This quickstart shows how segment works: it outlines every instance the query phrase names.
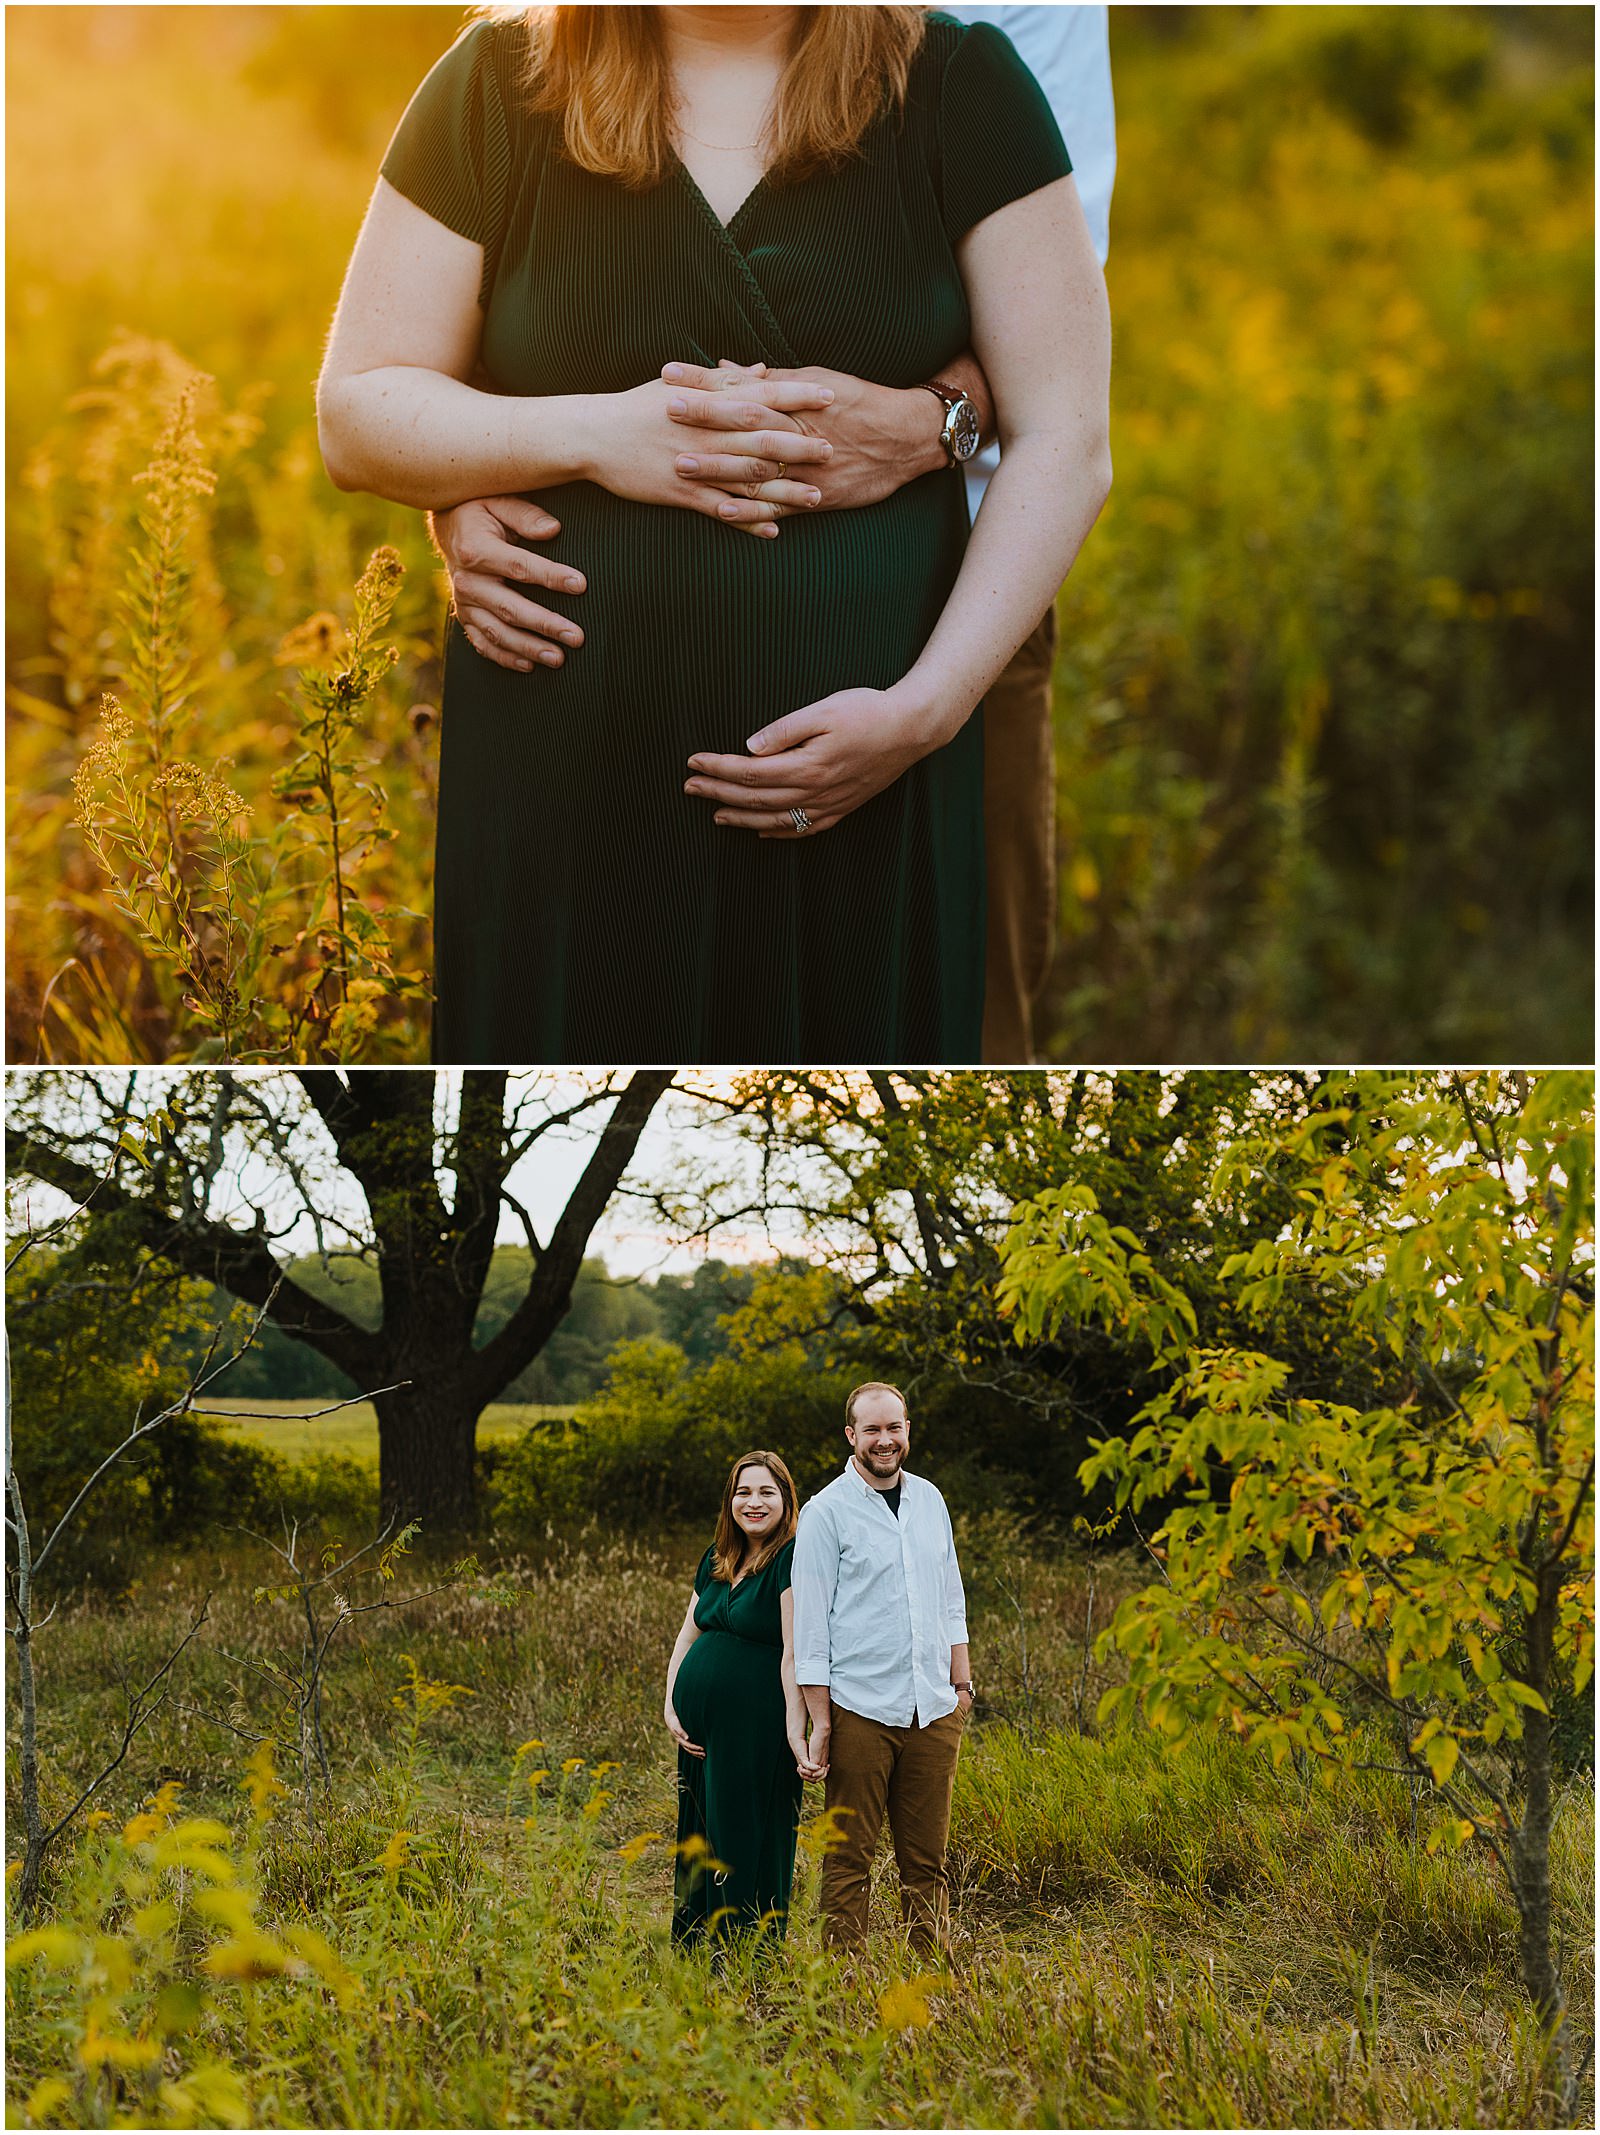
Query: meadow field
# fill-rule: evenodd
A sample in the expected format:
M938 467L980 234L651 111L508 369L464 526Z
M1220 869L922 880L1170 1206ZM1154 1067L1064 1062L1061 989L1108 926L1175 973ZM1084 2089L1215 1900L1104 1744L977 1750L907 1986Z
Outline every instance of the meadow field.
M1592 1016L1592 49L1582 9L1338 8L1113 10L1120 157L1109 272L1116 336L1113 497L1063 595L1058 713L1062 949L1046 1020L1049 1058L1587 1058ZM341 272L386 139L413 87L462 19L452 8L27 8L9 12L8 705L11 761L9 1059L422 1058L432 957L427 922L443 600L419 515L333 491L317 461L310 392ZM398 560L366 603L356 705L329 700L360 573L382 545ZM109 690L127 725L98 723Z
M1482 1851L1430 1853L1404 1782L1356 1773L1329 1787L1222 1741L1175 1753L1148 1731L1096 1736L1090 1716L1108 1678L1083 1638L1144 1575L1129 1555L1030 1550L1006 1526L963 1529L981 1703L962 1757L953 1833L955 1964L946 1976L919 1974L894 1931L891 1868L882 1869L870 1950L847 1964L822 1951L815 1916L815 1847L804 1846L794 1926L782 1951L709 1965L668 1945L674 1771L659 1713L666 1657L703 1537L590 1529L515 1553L486 1549L484 1568L410 1608L398 1597L449 1572L437 1561L404 1560L388 1606L351 1621L324 1686L330 1779L304 1793L292 1758L264 1761L257 1739L278 1723L275 1671L297 1650L298 1606L273 1587L283 1567L238 1539L148 1560L134 1594L67 1605L41 1644L41 1726L58 1797L117 1726L119 1681L142 1680L211 1597L182 1679L52 1875L44 1937L9 1973L8 2124L45 2126L1536 2126L1551 2120L1537 2037L1517 1975L1514 1917ZM1571 2007L1592 1999L1593 1782L1568 1774L1556 1814L1554 1883Z
M319 1405L315 1401L292 1399L253 1399L230 1402L214 1397L199 1416L217 1427L223 1436L255 1444L294 1464L334 1454L357 1462L376 1478L378 1463L378 1430L371 1402L353 1402L326 1416L307 1415ZM498 1403L487 1406L478 1421L478 1446L513 1443L535 1419L561 1417L570 1411L560 1406Z

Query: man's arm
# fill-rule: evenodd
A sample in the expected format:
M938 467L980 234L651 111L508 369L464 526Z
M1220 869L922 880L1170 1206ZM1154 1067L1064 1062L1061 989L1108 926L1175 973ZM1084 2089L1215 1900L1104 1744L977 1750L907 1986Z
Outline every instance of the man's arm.
M937 396L920 387L900 390L825 369L771 371L728 364L715 369L669 364L662 378L695 394L671 420L686 431L676 470L686 489L719 489L742 501L758 491L771 516L740 529L771 537L778 519L796 510L856 508L875 503L947 462L940 439L945 415ZM449 576L453 604L469 640L482 655L517 671L562 665L566 650L580 650L584 633L573 619L556 613L524 589L532 587L576 595L586 589L582 575L521 545L518 540L553 540L560 526L544 508L521 497L489 496L432 514L432 534ZM717 404L711 397L737 383L746 397L761 398L764 389L802 382L833 390L833 407L804 414L806 429L832 447L831 459L804 467L802 483L776 460L723 450ZM969 349L939 373L973 401L985 439L995 434L994 400L977 357ZM774 430L794 421L793 415L774 407L770 415Z
M941 440L945 411L938 397L923 387L893 388L822 368L780 369L724 363L716 369L680 364L667 365L663 380L708 393L738 385L744 391L759 391L759 382L786 383L805 382L833 389L833 406L802 418L805 428L825 438L834 448L828 463L808 469L810 482L820 495L819 509L852 509L878 502L911 481L949 464ZM985 440L995 435L995 404L980 362L970 348L940 370L940 380L958 388L972 400ZM749 463L699 448L691 437L677 466L684 480L736 486ZM715 402L698 401L672 419L690 431L709 427L715 421ZM760 471L776 474L776 462Z

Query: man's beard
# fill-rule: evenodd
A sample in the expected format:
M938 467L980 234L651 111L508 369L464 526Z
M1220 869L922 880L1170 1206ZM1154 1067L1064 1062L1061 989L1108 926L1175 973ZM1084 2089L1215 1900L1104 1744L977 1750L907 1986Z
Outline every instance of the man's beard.
M860 1455L863 1465L875 1474L892 1474L898 1471L903 1462L903 1452L896 1451L891 1453L872 1453Z

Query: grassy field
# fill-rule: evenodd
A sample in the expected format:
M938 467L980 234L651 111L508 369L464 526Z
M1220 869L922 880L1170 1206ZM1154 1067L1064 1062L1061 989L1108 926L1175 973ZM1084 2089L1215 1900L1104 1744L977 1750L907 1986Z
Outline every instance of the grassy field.
M119 1678L145 1674L209 1588L212 1612L177 1693L101 1796L110 1818L66 1852L50 1891L50 1918L65 1937L10 1973L8 2102L14 2122L110 2124L726 2126L1531 2126L1549 2118L1536 2040L1517 1981L1514 1917L1484 1858L1427 1854L1405 1787L1374 1774L1327 1789L1222 1745L1174 1756L1144 1733L1099 1740L1076 1729L1106 1681L1083 1651L1090 1576L1084 1559L1023 1557L999 1530L972 1530L965 1541L983 1702L962 1759L953 1830L956 1966L948 1978L919 1979L892 1929L892 1869L880 1874L873 1946L851 1965L823 1953L814 1916L815 1864L804 1849L795 1924L780 1957L713 1968L667 1943L674 1771L658 1712L666 1657L701 1538L587 1534L495 1562L489 1575L418 1605L351 1619L326 1694L333 1784L306 1815L292 1758L278 1757L290 1793L252 1810L243 1784L251 1734L282 1723L269 1669L296 1645L296 1605L253 1593L272 1568L236 1546L151 1565L123 1605L70 1604L41 1641L44 1719L58 1803L115 1721ZM1555 1874L1573 2009L1592 1996L1593 1792L1569 1782L1558 1815ZM1141 1574L1128 1559L1103 1558L1095 1571L1096 1623ZM145 1823L124 1824L160 1784L170 1791Z
M306 1419L306 1412L322 1405L314 1398L287 1400L216 1401L202 1413L228 1436L259 1444L295 1464L328 1453L356 1459L376 1473L378 1462L377 1420L371 1402L358 1402L324 1417ZM571 1414L571 1405L492 1404L479 1416L478 1445L515 1440L534 1420Z

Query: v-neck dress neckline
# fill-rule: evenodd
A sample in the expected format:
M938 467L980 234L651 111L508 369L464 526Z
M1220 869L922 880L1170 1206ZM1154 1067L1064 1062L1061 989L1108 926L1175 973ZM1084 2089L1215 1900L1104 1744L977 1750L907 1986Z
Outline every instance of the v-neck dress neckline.
M714 227L733 248L742 252L734 233L737 226L768 185L771 170L764 170L744 196L726 221L719 215L685 161L676 149L669 149L673 162L694 199Z
M793 365L799 360L793 344L784 330L739 238L738 229L769 191L769 173L764 171L726 224L720 218L677 150L668 150L684 191L711 231L742 284L747 301L771 343L775 360L781 365Z

